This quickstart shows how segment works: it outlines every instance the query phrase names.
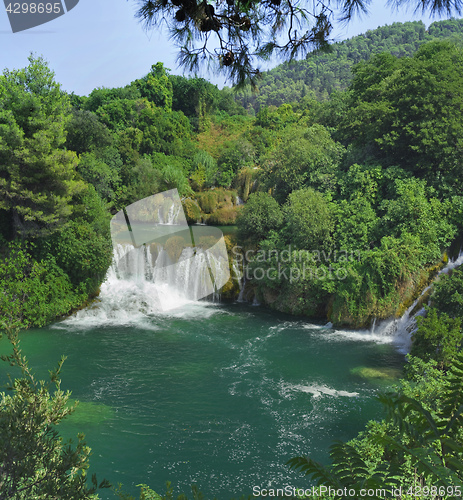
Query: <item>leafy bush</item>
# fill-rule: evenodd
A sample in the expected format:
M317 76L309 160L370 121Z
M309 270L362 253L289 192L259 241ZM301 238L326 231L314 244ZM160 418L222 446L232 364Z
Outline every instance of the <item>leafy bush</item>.
M193 199L187 198L182 201L182 205L185 213L186 218L188 223L195 223L201 221L201 211L198 205Z
M42 238L38 241L36 254L41 258L47 258L52 255L57 264L67 275L74 287L82 287L90 295L95 294L104 277L112 259L112 247L109 230L109 220L110 216L106 210L104 205L92 186L87 185L87 190L80 196L76 198L76 206L71 220L59 231L46 238Z
M94 153L85 153L80 156L77 170L85 181L93 185L96 191L101 198L108 201L114 199L116 191L121 181L119 173L113 169L103 161L97 158Z
M202 211L207 214L211 214L217 209L218 201L218 194L216 190L211 190L213 191L209 191L202 193L196 193L196 199L197 199Z
M417 330L413 335L413 342L411 352L412 355L419 357L426 361L431 360L436 360L441 369L450 367L463 345L462 317L452 318L445 313L440 313L434 308L427 308L427 312L426 317L421 316L417 317Z
M240 213L236 221L238 227L240 238L244 239L249 238L256 240L260 240L266 238L271 230L278 230L281 226L283 221L283 217L281 209L276 200L267 193L260 192L251 194L247 202Z
M434 290L431 298L433 307L437 309L440 312L446 313L452 317L458 317L463 318L463 269L455 269L448 274L444 274L440 276L438 281L433 286Z
M0 263L0 330L12 326L19 328L40 327L50 323L58 317L69 313L75 307L85 300L86 296L83 290L75 289L66 273L56 264L56 260L51 256L38 260L34 259L29 250L23 247L17 241L9 244L7 253Z
M334 228L333 209L322 194L316 191L312 188L305 188L293 192L288 196L288 201L283 210L285 223L283 231L283 235L288 241L295 245L300 249L327 251L332 245L332 232Z
M410 235L405 234L402 238L383 237L380 247L361 253L361 260L356 260L347 267L347 276L337 284L330 316L332 321L357 327L369 326L373 317L386 318L395 315L401 303L411 300L416 292L416 287L420 279L420 268L422 264L422 252L419 239Z
M208 218L208 223L215 225L234 225L237 219L237 215L239 212L239 207L225 207L217 210Z

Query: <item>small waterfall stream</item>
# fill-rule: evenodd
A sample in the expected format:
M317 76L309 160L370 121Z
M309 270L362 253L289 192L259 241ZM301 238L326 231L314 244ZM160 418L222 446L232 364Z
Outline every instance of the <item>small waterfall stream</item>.
M420 295L405 312L400 318L384 320L377 324L375 317L369 332L371 334L392 337L393 341L402 353L409 353L411 346L413 333L416 331L416 317L424 315L426 310L422 306L417 312L416 309L423 296L431 289L431 284L423 290ZM455 260L450 260L444 268L440 270L436 278L442 274L447 274L452 270L463 264L463 251L461 251Z

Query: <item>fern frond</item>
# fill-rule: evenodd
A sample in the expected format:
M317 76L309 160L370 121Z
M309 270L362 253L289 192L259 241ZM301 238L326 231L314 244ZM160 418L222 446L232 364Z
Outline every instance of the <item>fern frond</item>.
M356 449L346 443L340 442L336 442L331 447L330 455L333 461L333 470L340 478L344 485L352 485L359 479L368 477L369 475L368 467Z
M457 485L460 481L458 475L443 465L440 457L432 449L416 448L409 448L400 442L388 436L381 436L380 438L383 443L402 451L406 455L410 457L419 474L432 480L432 483L438 486L450 486L457 481Z
M292 469L298 469L306 475L312 476L312 479L316 480L318 485L325 485L340 488L343 486L339 478L334 475L329 468L315 461L308 457L302 456L304 457L295 457L289 460L287 463Z

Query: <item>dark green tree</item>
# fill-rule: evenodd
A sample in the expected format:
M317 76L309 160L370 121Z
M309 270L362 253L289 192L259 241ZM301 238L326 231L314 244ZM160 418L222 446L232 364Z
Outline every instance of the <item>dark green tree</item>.
M316 191L312 188L305 188L293 192L289 195L287 203L284 207L283 211L285 224L283 230L283 235L288 242L295 245L300 249L310 250L327 251L331 248L333 242L332 237L334 226L333 208L321 192Z
M345 138L363 148L370 148L370 154L382 159L384 163L400 165L420 177L425 176L437 189L444 190L443 179L449 188L457 188L461 172L463 144L463 119L458 110L463 106L463 50L450 42L444 41L424 44L413 57L398 59L388 54L382 54L354 68L355 77L351 86L351 105L343 123Z
M259 192L250 195L246 204L238 216L237 221L240 237L244 239L249 238L256 240L264 239L268 237L270 231L274 231L279 229L283 221L282 211L276 200L266 193Z
M67 131L66 146L68 150L74 151L79 154L93 150L106 147L112 145L112 137L107 127L99 121L98 117L92 112L84 110L79 110L73 109L72 116L67 126Z
M341 144L334 142L328 131L323 126L316 124L308 128L299 125L288 127L281 133L279 144L269 156L264 165L264 175L267 186L273 189L275 198L282 204L290 193L305 186L309 186L320 191L329 191L334 189L336 184L336 177L335 173L343 153L344 149Z
M458 317L463 318L463 270L459 268L453 270L448 274L444 274L440 276L438 281L434 285L434 290L431 298L432 304L438 311L446 313L452 317Z
M64 149L66 137L66 125L71 117L69 99L54 79L54 74L43 59L30 56L28 68L13 71L5 70L0 78L0 211L5 211L15 234L25 237L52 230L62 224L72 210L70 203L72 196L83 188L83 182L77 180L75 170L77 158L75 153Z
M445 313L439 313L437 309L428 307L426 316L421 316L417 317L417 330L413 335L413 342L411 352L412 355L417 356L426 361L431 360L437 361L440 369L448 369L458 354L461 350L463 342L462 321L462 317L451 318Z

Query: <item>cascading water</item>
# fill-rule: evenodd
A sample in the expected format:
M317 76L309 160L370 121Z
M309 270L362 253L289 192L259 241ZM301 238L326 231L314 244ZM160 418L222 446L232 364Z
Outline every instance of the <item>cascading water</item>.
M168 310L169 314L183 316L189 312L195 313L190 309L197 307L204 307L204 302L199 303L191 299L206 297L214 299L214 294L210 295L210 281L207 280L208 268L212 268L217 282L227 281L229 274L228 261L206 252L189 247L184 249L175 266L172 262L166 250L156 245L145 245L135 248L129 244L117 244L114 248L113 262L102 285L98 299L89 307L77 313L65 321L75 323L82 327L88 327L98 325L115 325L149 323L150 316L162 314ZM184 306L180 311L174 312L179 306Z
M131 324L182 307L208 297L214 298L230 277L228 257L222 232L215 228L192 227L188 226L179 195L176 189L154 195L132 204L117 213L111 221L111 235L114 249L113 262L109 270L97 301L84 311L80 312L68 321L76 320L80 324Z
M401 318L386 320L376 326L376 317L369 332L376 334L391 337L393 342L397 345L400 351L404 353L409 353L411 346L413 333L415 332L417 327L416 322L416 318L425 314L424 306L417 310L417 305L421 302L422 298L429 290L430 285L422 291L420 295L406 311ZM437 277L443 274L447 274L452 270L463 264L463 251L461 251L455 260L450 260L444 268L439 271Z
M411 347L413 333L416 331L416 317L425 314L424 306L418 309L418 305L423 302L423 296L429 291L430 285L423 290L419 296L400 318L392 318L381 321L377 321L377 317L373 319L371 326L369 330L346 330L333 328L333 324L329 323L322 328L328 330L327 334L332 338L337 338L342 339L349 338L356 341L372 341L378 343L390 343L395 345L400 353L405 354L409 352ZM459 251L461 252L455 260L450 260L444 268L440 270L436 278L441 274L445 274L463 264L463 251Z

